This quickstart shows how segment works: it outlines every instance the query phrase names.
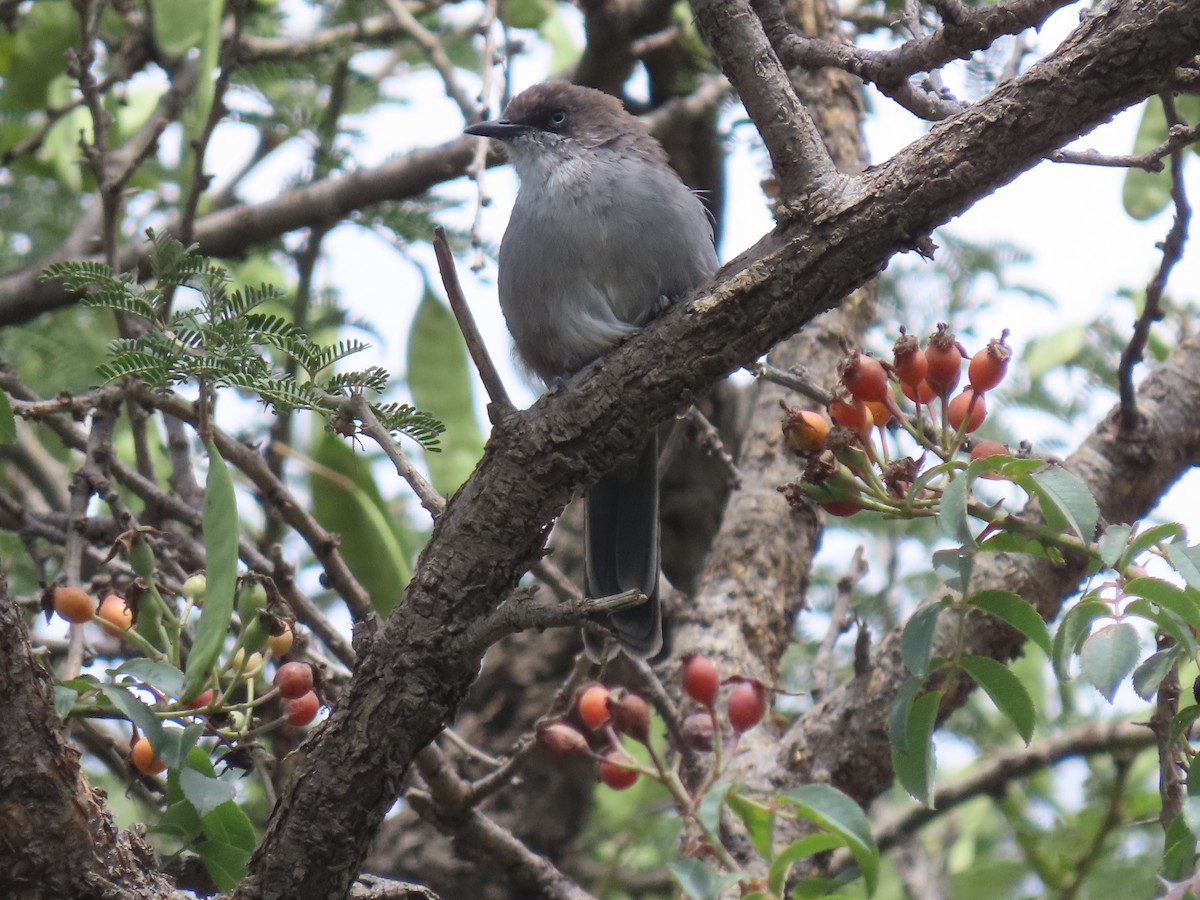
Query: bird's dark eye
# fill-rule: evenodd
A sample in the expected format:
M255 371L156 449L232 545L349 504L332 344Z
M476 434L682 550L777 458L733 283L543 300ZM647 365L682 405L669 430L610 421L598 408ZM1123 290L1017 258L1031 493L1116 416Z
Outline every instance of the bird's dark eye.
M557 109L552 112L549 118L549 123L552 128L560 128L566 124L568 116L566 111L562 109Z

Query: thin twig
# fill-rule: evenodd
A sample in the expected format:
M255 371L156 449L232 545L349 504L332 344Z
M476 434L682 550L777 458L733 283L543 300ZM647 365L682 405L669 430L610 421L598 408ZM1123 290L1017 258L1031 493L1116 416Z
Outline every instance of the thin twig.
M848 629L855 619L849 610L853 589L867 573L868 567L865 562L863 546L859 545L856 549L847 572L838 579L833 605L829 613L830 623L811 664L810 692L815 703L834 686L832 654L838 638Z
M793 371L785 371L767 363L755 362L742 367L756 377L794 390L823 406L828 404L832 397L830 393L804 375Z
M434 229L434 246L443 283L447 293L447 297L469 352L490 399L489 415L494 425L511 413L514 408L488 352L471 313L457 276L453 256L443 227L439 226Z
M1163 317L1161 302L1171 272L1182 257L1188 234L1191 212L1185 189L1183 171L1183 148L1177 147L1171 151L1171 194L1175 208L1174 220L1165 240L1161 243L1162 257L1159 268L1146 289L1144 307L1135 326L1133 336L1122 352L1118 372L1120 399L1120 428L1128 430L1135 428L1139 421L1133 378L1133 369L1142 360L1152 324ZM1173 126L1181 124L1172 96L1164 93L1160 97L1169 123Z
M1049 154L1046 158L1053 162L1106 167L1137 168L1153 173L1162 172L1165 167L1162 159L1200 140L1200 124L1189 126L1182 123L1171 124L1167 138L1162 144L1144 153L1132 155L1104 155L1093 149L1081 151L1057 150Z
M425 52L433 66L441 78L447 95L456 103L467 122L476 122L478 115L478 105L471 100L458 82L458 76L454 66L438 37L422 25L410 11L403 0L384 0L398 23Z

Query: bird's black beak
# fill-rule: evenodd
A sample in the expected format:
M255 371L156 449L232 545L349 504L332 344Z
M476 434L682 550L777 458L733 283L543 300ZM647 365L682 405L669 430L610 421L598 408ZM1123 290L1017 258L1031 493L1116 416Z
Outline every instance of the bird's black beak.
M500 140L509 140L527 134L533 130L530 126L511 122L503 119L480 122L469 126L463 130L465 134L492 138Z

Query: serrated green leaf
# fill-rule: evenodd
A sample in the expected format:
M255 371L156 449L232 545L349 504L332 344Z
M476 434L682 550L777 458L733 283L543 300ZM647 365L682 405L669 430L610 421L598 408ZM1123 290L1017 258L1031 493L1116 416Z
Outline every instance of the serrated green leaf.
M740 818L746 828L747 834L759 855L766 861L773 858L773 843L775 823L775 814L771 808L739 794L735 789L731 789L726 796L726 803L731 811Z
M145 684L149 685L172 697L178 697L183 685L183 673L176 667L168 663L139 657L127 661L111 673L115 675L126 674Z
M1162 877L1171 882L1183 881L1191 876L1195 869L1197 840L1180 815L1176 815L1167 827L1164 841Z
M1178 739L1200 718L1200 705L1191 705L1177 712L1172 718L1168 738L1168 745L1173 746Z
M1174 643L1183 648L1191 656L1197 656L1197 647L1195 635L1191 627L1172 611L1142 598L1138 598L1127 603L1124 609L1125 616L1137 616L1155 624L1159 632L1168 636Z
M483 438L475 413L471 368L462 338L453 316L428 288L418 308L409 337L408 350L407 380L414 404L434 416L445 425L451 438L440 455L426 457L432 481L439 491L448 496L469 476L482 454Z
M1179 540L1167 545L1166 549L1169 560L1174 568L1184 579L1193 590L1200 590L1200 545L1188 546Z
M1038 496L1045 508L1047 503L1052 504L1066 519L1072 530L1085 542L1090 542L1094 534L1099 515L1098 507L1094 498L1084 482L1077 476L1061 467L1053 466L1030 476L1039 489Z
M1049 630L1045 622L1035 608L1021 596L1012 592L997 590L988 590L975 593L968 598L970 603L1007 623L1042 649L1048 656L1052 656L1052 644Z
M1119 561L1124 552L1132 533L1132 529L1128 524L1116 523L1106 527L1097 542L1099 553L1106 566L1112 567Z
M161 722L150 706L134 696L132 692L117 684L102 683L97 686L117 709L135 724L156 751L163 744L163 731Z
M936 761L932 740L941 695L940 690L920 695L913 703L906 724L908 752L901 753L892 749L893 767L900 784L914 799L928 807L932 805L932 791L936 768Z
M219 778L202 773L189 766L185 766L180 770L179 784L184 796L195 808L202 818L224 803L232 800L236 793L233 785Z
M972 480L966 473L959 473L945 485L938 509L938 524L942 531L954 540L973 547L975 543L971 525L971 519L967 512L967 505L970 498L970 485Z
M1035 710L1033 702L1026 688L1007 666L990 657L982 656L965 656L960 661L961 667L986 693L999 710L1011 721L1026 744L1031 740L1035 723Z
M837 836L847 844L863 876L869 895L874 893L878 883L880 857L868 820L861 807L845 794L830 785L817 783L802 786L786 793L779 798L794 806L797 813L813 822L824 831Z
M935 551L931 557L935 574L940 579L951 589L960 593L965 593L969 588L970 579L976 558L975 552L960 547Z
M1105 626L1092 633L1084 643L1080 651L1081 674L1111 703L1119 685L1132 671L1137 663L1139 652L1139 643L1136 631L1129 623L1120 622Z
M1132 539L1129 546L1118 561L1115 568L1122 570L1132 562L1136 560L1145 550L1162 542L1180 538L1184 533L1181 524L1172 522L1150 527L1139 533Z
M233 800L221 804L209 813L203 816L203 825L206 836L251 853L257 847L257 839L252 823L244 811Z
M1154 653L1136 667L1132 676L1132 681L1135 692L1143 699L1149 701L1154 695L1162 681L1177 662L1180 654L1180 649L1177 645Z
M78 693L74 690L61 684L54 684L54 704L56 712L61 719L66 720L74 706Z
M1163 580L1151 577L1139 577L1125 582L1124 591L1127 595L1143 597L1174 613L1195 630L1200 633L1200 602L1194 590L1185 590Z
M181 800L170 804L164 813L155 824L148 829L149 833L170 835L175 837L182 843L187 843L201 834L202 828L201 820L194 807L187 800Z
M901 650L902 658L909 671L914 675L923 676L927 674L938 617L945 605L939 601L918 609L906 624L902 635Z
M207 577L205 600L197 626L191 651L187 659L185 683L180 699L185 703L201 693L228 635L232 620L237 576L239 524L233 481L227 466L213 442L207 442L209 466L202 516L202 524L205 544Z
M1092 623L1097 619L1111 616L1113 611L1110 605L1103 601L1094 599L1084 599L1070 609L1063 618L1054 636L1052 660L1056 674L1061 682L1069 681L1071 677L1067 665L1070 656L1077 652L1083 640L1089 634Z

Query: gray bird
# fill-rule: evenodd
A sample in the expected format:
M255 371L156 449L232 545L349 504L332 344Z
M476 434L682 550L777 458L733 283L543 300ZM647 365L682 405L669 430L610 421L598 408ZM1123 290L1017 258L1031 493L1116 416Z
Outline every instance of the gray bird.
M670 166L664 149L616 98L595 90L556 81L530 87L510 101L502 118L469 126L465 133L501 140L519 179L519 191L499 253L499 301L522 364L549 386L556 385L624 340L675 299L710 278L717 268L711 221L703 205ZM587 491L585 520L586 588L589 597L604 597L636 588L648 596L648 603L614 613L610 620L622 649L639 657L654 656L662 647L662 629L658 598L659 552L657 438L652 437Z

